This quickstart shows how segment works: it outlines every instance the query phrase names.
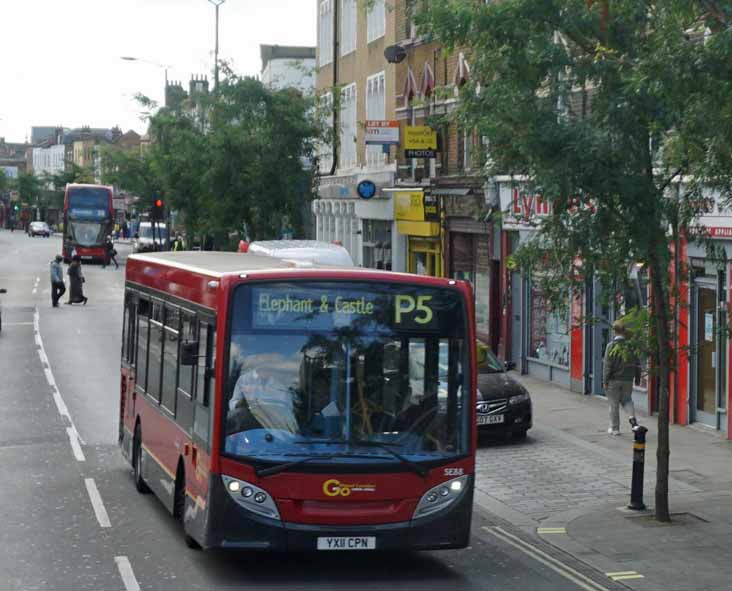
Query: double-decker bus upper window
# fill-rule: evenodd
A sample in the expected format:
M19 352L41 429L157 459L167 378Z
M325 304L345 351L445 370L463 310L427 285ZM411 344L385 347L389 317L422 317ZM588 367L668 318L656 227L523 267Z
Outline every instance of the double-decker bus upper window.
M138 309L137 318L138 322L137 341L136 370L136 384L144 390L146 389L147 379L148 340L149 330L150 301L146 299L141 298L138 303Z
M163 366L163 370L162 393L161 398L163 406L175 415L176 386L179 344L180 311L177 307L171 306L165 306L165 321L163 355L164 355Z
M163 306L161 302L153 302L149 333L149 349L147 387L147 392L160 403L161 397L161 376L163 349L163 327L162 323L163 313Z
M463 344L467 336L467 322L461 296L457 291L408 285L331 282L298 282L240 286L235 293L229 355L229 375L225 389L225 453L250 457L262 455L271 461L285 461L293 455L322 454L321 444L335 452L334 442L352 446L361 441L391 445L414 461L450 458L468 451L470 405L466 403L470 385L468 350ZM393 456L370 449L375 461L393 461Z

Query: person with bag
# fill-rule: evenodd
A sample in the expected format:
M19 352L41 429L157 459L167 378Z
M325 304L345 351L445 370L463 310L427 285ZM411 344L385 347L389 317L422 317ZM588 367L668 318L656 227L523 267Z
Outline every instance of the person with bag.
M117 251L114 247L114 244L111 236L107 236L105 243L105 255L103 264L101 268L106 268L110 261L114 263L116 269L120 268L116 260Z
M608 434L614 436L620 435L619 408L622 405L631 422L635 422L635 410L632 396L633 382L640 383L641 372L639 359L627 340L627 328L622 320L616 320L613 324L614 337L607 346L604 358L603 373L603 382L609 405L609 423Z
M69 299L66 304L82 303L86 305L88 298L83 295L83 284L85 280L81 270L81 257L77 255L73 257L67 272L69 276L70 280Z

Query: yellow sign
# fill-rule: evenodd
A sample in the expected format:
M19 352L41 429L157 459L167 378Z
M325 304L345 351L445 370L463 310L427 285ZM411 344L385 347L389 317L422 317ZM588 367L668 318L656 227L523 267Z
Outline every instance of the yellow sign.
M413 221L425 221L424 200L424 195L422 191L400 191L394 193L394 215L396 220Z
M407 126L405 131L404 144L403 148L406 150L437 150L437 132L428 126Z

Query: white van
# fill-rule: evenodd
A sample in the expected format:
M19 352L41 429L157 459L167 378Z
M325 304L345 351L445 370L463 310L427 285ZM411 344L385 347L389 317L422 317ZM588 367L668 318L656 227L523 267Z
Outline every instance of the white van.
M249 253L271 256L283 259L319 265L347 267L353 267L354 263L349 253L344 247L327 242L312 240L271 240L269 241L255 241L250 244L248 249Z

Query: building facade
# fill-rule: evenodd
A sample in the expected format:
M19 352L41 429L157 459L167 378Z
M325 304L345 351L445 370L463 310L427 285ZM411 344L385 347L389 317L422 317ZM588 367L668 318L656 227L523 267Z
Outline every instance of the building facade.
M261 78L262 83L268 88L275 90L290 88L296 89L306 95L313 95L315 87L316 55L316 47L301 47L270 45L260 45L260 51L262 63Z

